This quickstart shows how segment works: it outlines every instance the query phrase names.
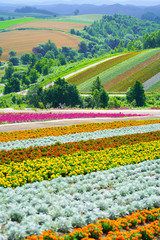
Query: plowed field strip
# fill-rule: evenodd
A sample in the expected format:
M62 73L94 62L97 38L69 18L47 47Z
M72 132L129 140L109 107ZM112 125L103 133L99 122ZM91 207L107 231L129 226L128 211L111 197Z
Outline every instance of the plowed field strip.
M108 91L114 91L116 92L127 91L128 88L134 85L134 84L137 80L141 82L142 83L146 81L159 72L160 72L160 58L159 58L147 66L138 71L125 79L118 83L114 86L108 89Z
M88 24L82 23L66 22L67 23L62 22L46 21L38 21L36 22L31 22L18 24L8 27L8 29L12 29L25 28L41 28L52 29L66 31L70 31L71 28L73 28L77 30L81 30L86 25L90 25Z
M118 83L119 83L129 77L133 74L142 69L146 67L150 64L159 59L160 57L160 53L156 54L156 55L152 57L140 64L136 66L122 74L115 78L103 85L105 89L108 89L114 86Z
M32 53L32 48L37 46L40 43L44 43L50 40L55 43L58 48L64 46L73 47L71 48L77 49L79 44L81 40L74 36L72 36L63 32L48 30L23 30L19 31L15 30L17 31L5 32L0 33L0 45L3 49L3 53L1 59L6 61L9 57L8 53L12 50L16 51L18 56L18 57L27 52Z

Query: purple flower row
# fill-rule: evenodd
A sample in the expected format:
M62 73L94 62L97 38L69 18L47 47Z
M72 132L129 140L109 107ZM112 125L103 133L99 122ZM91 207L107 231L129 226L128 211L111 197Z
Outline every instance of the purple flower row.
M38 121L47 120L64 119L83 118L99 118L103 117L116 118L122 117L141 116L145 116L141 114L132 114L114 113L0 113L0 124L5 123L25 122Z

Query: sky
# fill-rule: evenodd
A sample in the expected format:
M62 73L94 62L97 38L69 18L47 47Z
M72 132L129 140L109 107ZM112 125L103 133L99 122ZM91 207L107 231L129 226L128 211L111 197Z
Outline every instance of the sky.
M78 3L79 4L84 4L86 3L98 5L107 4L109 5L117 3L126 5L127 4L131 5L144 6L151 6L160 5L160 0L98 0L100 1L94 0L79 0ZM77 0L26 0L28 1L22 0L14 0L14 3L17 4L29 5L40 4L46 5L47 4L56 4L60 3L73 4L77 4ZM13 0L0 0L0 3L12 3L13 5Z

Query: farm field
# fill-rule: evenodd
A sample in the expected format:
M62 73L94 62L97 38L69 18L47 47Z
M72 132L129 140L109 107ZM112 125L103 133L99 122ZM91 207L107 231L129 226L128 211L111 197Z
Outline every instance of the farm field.
M64 46L73 47L71 48L77 49L79 44L81 40L74 36L72 36L64 32L55 31L43 30L24 30L20 31L16 30L17 31L4 32L0 33L0 45L3 49L3 53L1 59L3 60L7 60L9 56L8 53L12 50L16 51L17 52L17 56L21 56L23 54L27 52L30 53L32 52L32 48L37 46L40 43L44 43L50 40L55 43L58 48Z
M102 236L105 240L116 239L115 236L120 236L129 239L130 235L137 239L142 239L140 234L147 234L154 237L154 239L159 239L160 193L159 179L160 175L159 167L160 161L160 119L137 121L139 120L125 121L120 121L105 123L95 123L56 127L22 131L0 132L0 167L1 171L0 186L0 238L17 240L26 239L36 240L40 239L44 240L47 236L51 239L59 239L59 233L62 239L71 239L80 234L81 237L97 239ZM30 147L25 142L23 146L23 141L30 141ZM57 139L54 143L50 140L53 138ZM65 233L70 235L63 237ZM42 141L46 144L41 146ZM15 143L19 145L17 149ZM65 138L65 142L61 139ZM36 142L40 144L35 145Z
M119 56L114 59L115 58L106 61L97 65L82 72L78 74L76 74L72 77L67 78L67 81L73 83L78 86L86 81L90 78L92 78L98 75L102 72L106 70L111 68L111 67L115 66L120 63L140 53L129 53L131 54L127 54L121 55Z
M21 24L33 22L34 22L38 21L37 22L41 21L46 22L44 21L49 22L65 22L67 24L76 23L74 24L78 23L76 24L82 23L82 25L85 24L90 24L89 22L79 21L73 19L59 18L46 19L46 20L40 18L28 17L27 18L23 18L8 20L1 22L0 29L0 30L4 29L9 28L16 25Z
M155 71L155 66L157 66L159 65L160 57L160 53L157 54L145 61L128 71L127 71L119 76L110 81L105 84L104 85L105 89L106 89L109 91L122 91L122 89L126 87L124 90L128 89L128 85L133 84L134 84L136 80L140 80L140 74L140 72L142 76L141 77L144 76L144 77L141 82L145 81L145 78L148 79L148 75L146 78L147 73L147 69L151 72L149 73L155 75L155 72L159 72L160 71L157 67ZM119 90L120 86L121 84L121 90L120 88ZM136 76L137 74L137 77L133 77ZM150 68L148 67L151 66ZM144 73L145 71L145 75ZM119 85L119 88L118 87Z
M69 32L71 28L73 28L77 30L82 30L85 25L89 25L89 24L74 22L69 22L64 24L64 22L54 21L37 21L33 22L30 22L18 24L8 27L7 29L11 29L14 30L12 29L25 28L41 28L52 29L62 31L67 31Z
M102 18L103 14L86 14L84 15L70 16L65 17L67 16L64 17L67 19L76 20L89 22L93 23L94 21L99 20Z
M133 68L147 60L160 52L160 51L159 47L158 49L154 49L146 51L140 52L139 53L139 54L135 56L133 54L133 57L127 60L123 61L122 61L118 64L114 65L116 66L111 67L108 69L107 70L101 69L101 73L97 75L100 77L100 78L103 85L108 83L109 82L113 79L123 74L127 71L129 71ZM87 74L87 78L86 81L78 85L78 87L79 91L83 92L87 92L90 91L92 83L96 79L96 75L95 77L93 77ZM101 68L101 65L99 65L99 68ZM88 72L84 72L85 75ZM155 64L155 62L152 63ZM158 59L157 61L159 61Z

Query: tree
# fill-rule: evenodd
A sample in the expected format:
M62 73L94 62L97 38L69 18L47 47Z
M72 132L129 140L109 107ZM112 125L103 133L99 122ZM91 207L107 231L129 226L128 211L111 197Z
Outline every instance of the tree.
M66 63L66 59L64 54L62 53L61 52L58 56L58 59L61 65L65 65Z
M19 58L15 56L14 57L10 57L9 60L9 62L12 62L14 66L18 66L19 64Z
M74 12L75 15L78 15L79 14L79 10L77 8Z
M146 99L143 86L141 82L137 81L136 81L135 85L132 87L130 89L126 94L127 101L130 103L132 103L135 99L136 105L136 106L141 107L139 106L143 106L145 105L145 101Z
M70 33L75 35L76 32L74 28L73 27L70 31Z
M43 101L43 91L42 87L41 87L37 85L34 86L34 87L28 90L26 97L30 105L33 105L35 107L39 107L39 103Z
M108 106L109 99L109 95L108 94L105 90L106 89L102 89L100 92L100 107L105 108L107 106Z
M124 50L124 46L123 41L120 41L119 45L118 46L118 52L123 52Z
M10 79L11 78L13 73L14 73L14 70L13 63L10 62L8 65L9 66L5 68L5 75L4 73L3 79Z
M80 42L78 46L79 46L79 51L80 53L84 53L84 55L87 51L88 50L87 45L83 40L82 42Z
M55 55L54 55L53 51L49 50L49 52L48 50L44 57L48 59L51 59L49 58L54 59L55 59Z
M13 78L9 79L8 83L6 84L4 90L4 94L10 93L13 92L19 92L20 90L20 82L18 78L12 77Z
M31 61L31 55L32 54L26 53L22 55L21 58L22 64L26 65L30 63Z
M31 83L35 83L39 76L39 74L37 70L36 69L32 69L30 72L29 77L31 81Z
M93 92L94 105L95 107L99 107L100 105L100 91L97 89L96 88Z
M17 53L16 51L12 50L9 52L9 56L11 57L15 57Z
M49 104L50 106L55 107L59 107L60 104L66 104L64 105L73 107L77 105L81 105L82 103L79 93L75 85L72 84L65 81L64 79L58 78L54 83L53 87L47 88L49 89L44 90L43 98L44 104L45 106Z
M94 90L97 89L98 91L102 91L101 90L103 87L100 80L99 76L97 76L96 80L93 82L91 90L93 95Z
M2 55L3 51L1 47L0 48L0 57Z
M91 90L92 90L93 100L94 98L94 104L96 107L100 107L104 108L108 105L109 97L107 93L101 83L99 76L98 76L94 82L93 82Z

